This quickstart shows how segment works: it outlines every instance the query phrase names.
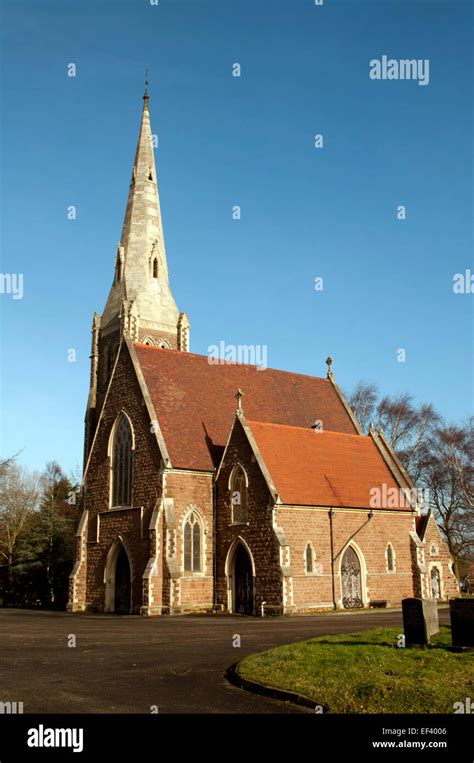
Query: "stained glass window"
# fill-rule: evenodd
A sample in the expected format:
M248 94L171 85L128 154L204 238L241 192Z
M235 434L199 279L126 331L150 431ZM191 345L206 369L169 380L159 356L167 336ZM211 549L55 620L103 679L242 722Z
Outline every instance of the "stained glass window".
M234 471L231 484L232 523L245 523L248 521L247 498L247 490L246 477L242 467L238 466Z
M122 414L116 428L113 449L113 469L112 473L113 481L112 506L131 506L132 502L132 433L130 424L128 418Z
M201 526L198 517L193 511L185 523L184 532L184 568L185 572L201 572Z
M393 549L391 545L392 544L388 544L387 549L387 568L389 572L395 571L394 570L394 558Z

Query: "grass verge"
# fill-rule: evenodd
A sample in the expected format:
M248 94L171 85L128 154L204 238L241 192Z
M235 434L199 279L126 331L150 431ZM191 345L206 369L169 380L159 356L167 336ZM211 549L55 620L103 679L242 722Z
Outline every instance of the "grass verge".
M336 713L452 713L454 703L469 697L474 698L474 653L461 653L449 651L446 647L451 645L450 626L441 626L440 631L432 640L433 647L425 650L400 648L396 646L400 629L380 628L358 633L320 637L273 649L247 657L238 665L238 672L244 678L270 686L305 695Z

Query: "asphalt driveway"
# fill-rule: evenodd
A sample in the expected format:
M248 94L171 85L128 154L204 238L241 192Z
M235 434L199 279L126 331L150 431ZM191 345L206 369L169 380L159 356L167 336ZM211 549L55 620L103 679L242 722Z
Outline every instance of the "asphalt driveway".
M320 635L347 633L377 627L402 627L401 611L331 614L300 617L259 619L225 615L145 618L136 616L86 615L20 610L0 610L0 702L11 701L24 702L24 713L149 713L151 706L157 706L159 713L271 713L308 712L274 700L255 695L229 685L224 677L225 668L247 655L280 645ZM449 611L440 609L440 622L449 622ZM236 635L240 636L241 647L234 647ZM76 646L67 646L74 641L70 636L75 636Z

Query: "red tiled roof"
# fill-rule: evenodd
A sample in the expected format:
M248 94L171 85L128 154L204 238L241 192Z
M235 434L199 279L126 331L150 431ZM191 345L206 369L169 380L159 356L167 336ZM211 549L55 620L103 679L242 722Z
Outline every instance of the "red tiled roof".
M256 366L237 364L211 365L205 356L136 344L134 348L174 467L210 471L219 464L234 418L237 405L235 394L239 387L244 391L243 407L246 414L261 421L293 425L308 428L319 418L326 430L354 433L355 428L346 410L329 380L271 369L258 370Z
M370 489L386 484L387 489L399 487L370 436L323 431L271 424L248 420L247 424L253 435L276 488L283 503L296 505L370 508Z

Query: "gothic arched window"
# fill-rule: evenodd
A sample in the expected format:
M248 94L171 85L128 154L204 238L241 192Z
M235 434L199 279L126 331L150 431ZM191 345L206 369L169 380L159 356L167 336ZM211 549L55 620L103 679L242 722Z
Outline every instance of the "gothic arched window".
M390 572L394 572L395 567L394 560L394 551L392 546L391 543L388 543L386 551L387 565L387 571Z
M153 278L158 278L158 262L157 258L154 258L153 261L152 268L152 272Z
M313 571L313 552L312 548L311 543L308 543L306 547L305 555L306 573L312 573Z
M133 441L131 425L127 416L122 413L116 423L113 442L112 461L112 507L132 506L132 471Z
M231 519L232 523L246 523L248 520L247 497L247 478L244 469L238 464L232 472L230 484L231 496Z
M200 521L196 513L192 512L186 521L184 527L184 571L192 573L201 572L201 540L202 530Z

